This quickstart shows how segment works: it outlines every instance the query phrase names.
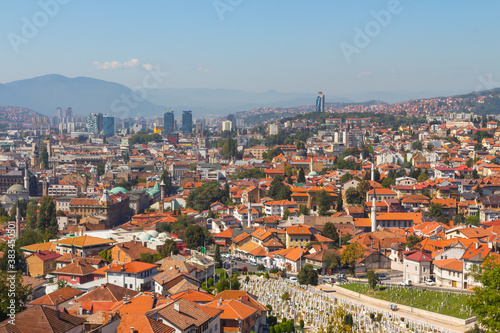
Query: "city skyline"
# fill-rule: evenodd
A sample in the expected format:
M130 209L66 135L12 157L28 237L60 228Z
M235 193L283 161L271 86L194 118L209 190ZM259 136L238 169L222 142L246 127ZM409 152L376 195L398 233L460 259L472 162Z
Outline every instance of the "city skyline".
M148 71L163 76L154 88L228 88L256 92L275 90L286 92L301 92L322 91L328 96L374 91L414 91L435 90L455 92L473 91L489 76L489 88L497 87L500 75L495 59L500 47L492 42L499 27L495 17L500 5L492 2L468 3L443 2L377 1L363 4L319 2L312 6L297 1L269 3L261 1L218 1L202 3L187 2L155 3L150 7L127 1L120 7L105 3L96 11L86 4L59 0L48 0L35 3L16 3L0 15L4 23L1 61L2 83L53 73L74 77L87 76L123 84L131 88L143 85ZM110 16L128 18L124 20L109 20Z

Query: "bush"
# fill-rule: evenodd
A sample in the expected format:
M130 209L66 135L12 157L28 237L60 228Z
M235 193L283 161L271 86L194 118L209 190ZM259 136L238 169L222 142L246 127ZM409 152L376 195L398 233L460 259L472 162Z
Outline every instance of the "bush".
M279 270L277 268L273 268L269 270L269 272L274 274L278 273Z
M258 265L257 270L260 271L264 271L265 270L265 266L263 264L259 264L261 265Z
M214 279L213 278L209 278L208 281L208 286L212 286L214 283Z

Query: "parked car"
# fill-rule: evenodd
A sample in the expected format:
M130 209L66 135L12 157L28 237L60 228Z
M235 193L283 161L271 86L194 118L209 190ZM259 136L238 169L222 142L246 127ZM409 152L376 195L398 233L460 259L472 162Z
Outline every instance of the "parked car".
M289 276L289 281L294 282L298 282L297 278L293 276L291 276L290 278Z
M323 279L323 282L326 283L333 284L335 283L335 279L331 277L327 277Z
M433 280L429 279L425 279L424 281L426 285L433 286L436 284Z
M400 282L401 287L402 286L412 286L412 283L411 279L407 279Z
M249 271L248 270L247 266L243 266L242 269L242 271L247 272L245 271Z
M345 274L341 274L343 273L337 275L337 279L346 279L346 278Z
M381 280L388 280L390 279L387 275L383 274L377 274L379 279L379 280L383 281Z

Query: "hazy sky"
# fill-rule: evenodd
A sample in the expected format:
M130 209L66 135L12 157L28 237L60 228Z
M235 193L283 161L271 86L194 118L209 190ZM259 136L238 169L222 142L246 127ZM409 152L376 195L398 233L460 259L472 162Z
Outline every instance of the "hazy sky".
M500 1L450 1L403 0L399 1L269 0L245 0L107 1L44 0L39 1L9 1L0 13L0 83L54 73L71 77L86 76L122 83L132 88L141 84L149 69L169 73L161 81L161 87L198 88L231 88L249 91L263 91L271 89L287 92L315 92L321 89L327 94L336 95L367 91L424 90L471 91L484 82L488 74L492 74L492 82L500 81L499 51Z

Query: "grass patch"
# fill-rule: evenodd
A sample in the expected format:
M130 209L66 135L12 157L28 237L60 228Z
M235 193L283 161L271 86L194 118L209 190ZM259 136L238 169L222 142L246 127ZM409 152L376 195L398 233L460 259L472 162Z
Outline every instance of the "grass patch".
M217 268L219 269L215 269L215 274L221 276L219 275L223 274L223 277L226 278L227 278L227 272L226 270L222 268Z
M413 290L409 288L394 286L377 286L375 291L370 290L367 284L350 283L339 286L355 292L359 292L361 284L361 294L402 305L411 306L412 295L413 293L413 307L420 309L454 317L464 319L472 317L472 314L466 312L465 308L471 296L455 293L442 292L433 290ZM462 311L462 304L464 308Z

